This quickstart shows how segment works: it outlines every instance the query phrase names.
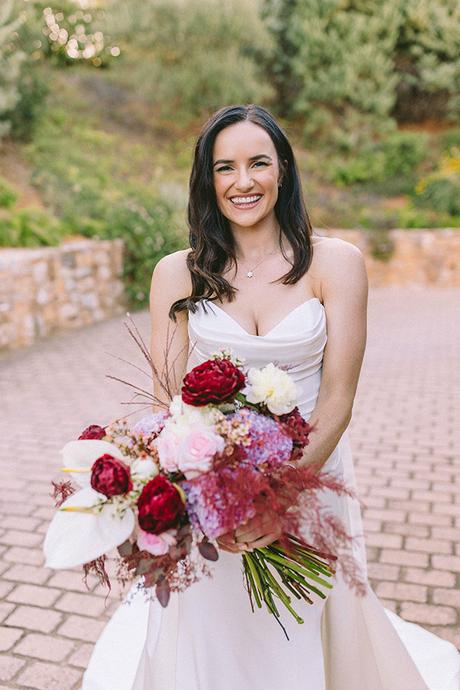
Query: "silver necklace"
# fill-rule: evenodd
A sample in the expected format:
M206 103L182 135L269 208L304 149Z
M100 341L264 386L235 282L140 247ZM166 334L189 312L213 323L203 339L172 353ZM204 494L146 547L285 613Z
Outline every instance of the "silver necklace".
M266 255L251 269L247 271L246 272L246 278L250 278L254 277L255 271L261 264L264 261L270 256L276 255L277 251L278 250L275 251L270 253Z

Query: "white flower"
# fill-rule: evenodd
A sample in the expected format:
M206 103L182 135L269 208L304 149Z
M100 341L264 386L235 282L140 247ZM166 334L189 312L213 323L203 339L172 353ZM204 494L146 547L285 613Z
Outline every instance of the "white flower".
M145 457L147 458L138 458L132 463L131 468L131 474L144 479L147 478L152 478L158 474L159 470L157 466L151 458Z
M169 409L172 416L165 421L165 428L170 430L181 438L188 434L190 429L198 425L212 426L224 417L223 413L212 405L206 406L195 406L187 404L183 402L180 395L175 395L170 405Z
M248 401L255 404L260 403L264 403L273 414L279 415L289 413L297 405L298 388L288 373L276 367L273 363L270 363L262 369L251 368L248 372L247 377L248 386L244 392Z
M76 567L93 560L112 550L128 539L133 531L135 524L134 512L128 507L121 515L117 510L117 505L107 500L105 496L95 491L90 487L86 487L73 494L62 504L61 509L56 512L48 528L43 547L46 559L45 566L56 569L64 569ZM99 509L92 508L99 505Z
M91 478L91 468L94 462L104 454L108 454L117 459L129 464L129 459L124 456L117 446L106 441L100 440L86 439L88 440L76 440L68 442L62 449L64 471L70 473L73 479L82 486L89 486Z

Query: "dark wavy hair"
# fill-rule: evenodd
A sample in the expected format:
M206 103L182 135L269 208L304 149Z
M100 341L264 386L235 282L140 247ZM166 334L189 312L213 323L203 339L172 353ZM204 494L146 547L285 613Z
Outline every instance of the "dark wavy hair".
M281 253L291 265L290 270L275 281L294 285L307 271L312 261L312 249L311 240L312 228L303 198L300 178L292 148L285 133L268 110L258 105L250 104L224 107L215 112L204 125L196 142L189 186L188 219L190 251L187 256L187 266L191 274L192 294L174 302L169 312L171 319L176 320L176 312L186 309L196 312L196 303L202 299L220 300L223 296L229 301L233 300L237 290L221 275L229 261L236 265L235 244L229 221L218 208L213 179L213 150L216 137L224 128L239 122L249 121L260 126L270 135L277 153L282 182L274 211L281 230L279 238ZM285 236L293 251L293 259L290 263L283 248L281 235Z

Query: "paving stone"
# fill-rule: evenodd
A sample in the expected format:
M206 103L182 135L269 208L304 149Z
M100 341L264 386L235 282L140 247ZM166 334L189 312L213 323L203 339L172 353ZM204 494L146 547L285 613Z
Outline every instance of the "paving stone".
M65 622L61 626L58 631L59 634L69 638L85 641L96 641L104 626L104 621L93 620L93 619L86 617L74 615L70 615Z
M427 602L427 587L419 585L396 582L380 582L377 586L375 591L378 596L384 598L389 598L395 600L404 601Z
M17 582L24 582L34 584L44 584L50 577L52 571L46 568L30 565L19 564L11 567L3 574L3 578Z
M8 681L12 679L17 673L25 664L25 661L14 657L9 655L0 656L0 681Z
M34 565L38 566L43 564L44 558L42 550L14 546L6 551L3 557L6 561L23 564Z
M17 586L8 596L6 600L17 603L34 605L47 608L51 606L60 595L60 591L51 589L47 587L41 587L33 585L27 585L23 584Z
M457 615L454 607L438 606L407 602L401 604L401 616L407 620L422 624L426 623L432 625L446 625L455 624L457 620Z
M457 579L453 573L446 571L419 569L421 568L403 568L403 578L405 581L435 587L454 587Z
M82 644L70 657L68 661L69 664L86 669L89 663L90 659L93 649L93 645L89 644Z
M105 612L106 608L103 598L88 594L66 593L56 602L55 607L58 610L73 613L81 614L96 617Z
M81 677L81 673L71 668L64 668L47 663L41 662L30 663L20 675L18 679L19 684L33 690L72 690Z
M35 633L29 633L15 647L14 652L21 655L52 662L62 662L74 647L74 643L68 640L60 639L56 637L51 638L47 635Z
M21 629L0 626L0 652L4 652L10 650L23 634L23 630Z
M30 606L21 606L17 607L5 621L4 623L10 626L21 627L28 630L35 630L46 633L51 633L62 620L62 614L52 610L39 608Z

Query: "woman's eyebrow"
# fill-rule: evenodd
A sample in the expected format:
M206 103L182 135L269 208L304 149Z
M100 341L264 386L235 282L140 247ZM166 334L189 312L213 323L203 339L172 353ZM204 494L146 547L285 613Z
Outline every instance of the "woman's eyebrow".
M257 155L250 157L249 160L252 161L258 160L262 158L266 158L270 160L272 160L270 156L267 154L257 154ZM234 163L234 160L226 159L218 159L213 165L213 167L218 164L225 164Z

